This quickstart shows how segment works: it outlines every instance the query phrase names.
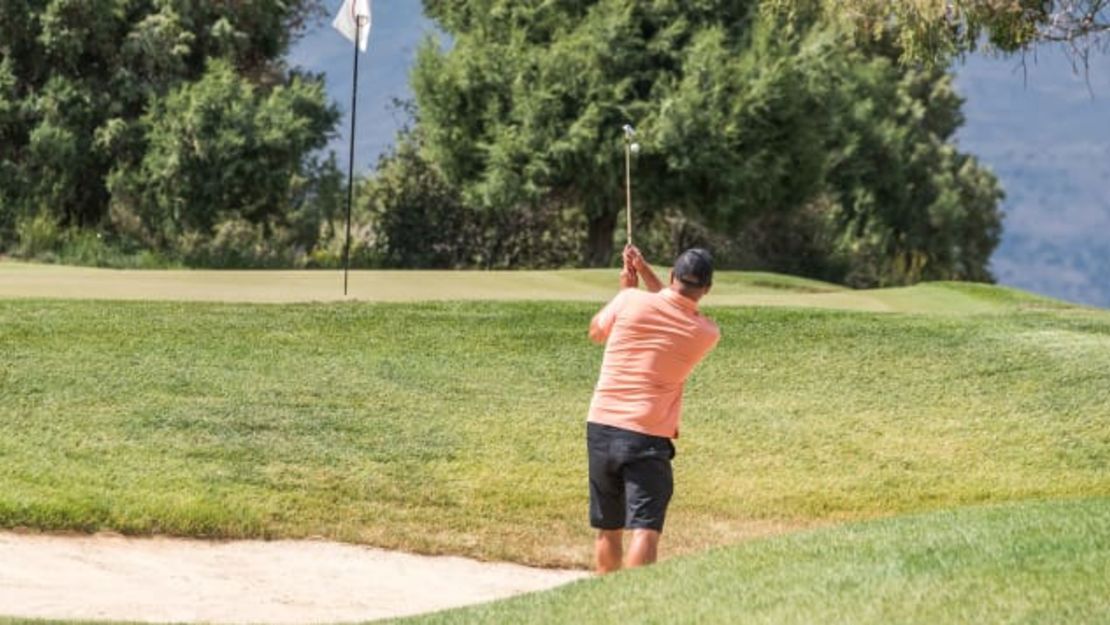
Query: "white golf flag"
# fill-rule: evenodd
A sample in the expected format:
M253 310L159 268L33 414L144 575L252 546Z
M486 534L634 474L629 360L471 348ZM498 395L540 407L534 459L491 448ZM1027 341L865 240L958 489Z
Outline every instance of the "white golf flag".
M358 46L360 51L365 52L367 48L368 40L371 27L371 19L370 0L344 0L343 4L333 22L333 26L350 41L354 42L356 37L356 30L358 35ZM360 17L364 18L360 26L356 28L356 20Z

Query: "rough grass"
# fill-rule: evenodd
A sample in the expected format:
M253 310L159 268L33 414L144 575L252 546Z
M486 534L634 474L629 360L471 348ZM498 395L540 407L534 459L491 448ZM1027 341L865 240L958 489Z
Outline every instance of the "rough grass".
M229 537L321 536L419 552L450 553L544 565L583 566L589 559L582 424L602 352L584 338L595 304L548 302L268 305L194 303L6 300L0 311L0 526ZM877 314L777 308L712 308L725 338L690 381L676 467L678 489L665 543L665 555L695 552L736 539L803 527L988 502L1110 494L1110 314L1084 309L1041 309L1037 299L991 290L967 293L939 284L961 301L986 302L990 315Z
M552 591L401 621L410 624L517 623L613 623L865 624L1006 623L1105 623L1110 621L1110 498L1079 501L1022 504L957 510L845 526L756 541L646 568L576 583Z

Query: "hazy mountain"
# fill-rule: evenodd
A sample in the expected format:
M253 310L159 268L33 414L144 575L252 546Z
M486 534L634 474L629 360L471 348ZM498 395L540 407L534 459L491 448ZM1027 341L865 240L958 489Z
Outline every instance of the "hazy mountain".
M964 110L968 122L957 137L963 149L975 154L998 174L1006 191L1003 241L991 261L999 282L1068 300L1110 307L1110 56L1093 58L1086 77L1075 73L1065 54L1051 48L1027 59L1023 69L1021 59L976 55L956 65L958 90L967 98ZM423 16L417 0L395 0L376 3L369 52L360 58L358 121L355 164L361 172L373 167L379 155L390 147L396 132L407 120L405 114L391 105L394 99L409 99L408 70L422 39L436 34L435 25ZM289 62L315 72L325 72L329 92L346 114L350 109L353 46L331 28L329 20L310 31L290 52ZM347 115L331 145L345 167L350 119ZM342 0L328 0L333 13Z
M967 100L964 109L968 121L958 136L962 147L977 155L997 173L1007 194L1003 205L1006 212L1002 244L991 260L999 282L1075 301L1110 307L1110 56L1092 57L1088 73L1076 72L1066 55L1057 49L1046 49L1022 63L1020 59L975 57L956 67L958 87Z

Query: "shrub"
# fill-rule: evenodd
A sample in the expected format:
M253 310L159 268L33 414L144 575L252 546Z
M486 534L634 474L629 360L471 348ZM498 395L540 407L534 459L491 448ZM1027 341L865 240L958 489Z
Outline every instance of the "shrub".
M55 219L48 215L47 211L41 211L38 215L18 220L16 228L18 242L15 252L17 256L30 259L39 257L47 253L55 253L62 243L64 233Z

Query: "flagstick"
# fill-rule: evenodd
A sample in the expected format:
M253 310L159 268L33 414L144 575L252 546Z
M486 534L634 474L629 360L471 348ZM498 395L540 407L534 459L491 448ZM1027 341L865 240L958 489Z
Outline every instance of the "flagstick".
M355 137L357 106L358 67L359 53L359 41L362 16L358 14L355 19L356 25L356 31L354 41L354 61L351 114L351 127L349 157L348 194L346 212L346 237L344 249L344 297L348 292L348 281L351 226L351 211L353 191L353 168L355 149Z

